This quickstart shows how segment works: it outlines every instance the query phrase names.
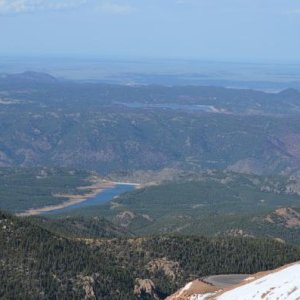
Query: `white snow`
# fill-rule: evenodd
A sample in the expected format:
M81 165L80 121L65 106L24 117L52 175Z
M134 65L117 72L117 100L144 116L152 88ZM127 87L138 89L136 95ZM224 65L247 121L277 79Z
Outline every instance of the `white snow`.
M207 294L198 295L194 295L189 298L189 300L204 300L208 299L212 296L216 294L214 293L205 293Z
M269 300L287 300L285 299L292 300L300 299L300 264L296 264L291 266L277 272L269 274L261 278L247 284L226 292L218 297L216 298L219 300L262 300L260 299ZM206 298L197 298L194 300L200 300Z
M300 264L298 263L272 273L255 280L255 277L251 276L245 281L253 280L252 282L249 282L236 288L223 293L224 294L219 294L219 292L194 295L189 298L189 300L207 300L211 299L220 300L281 300L300 300ZM183 289L187 290L190 286L189 284Z
M190 282L187 284L181 289L179 295L178 293L178 297L182 295L184 292L185 291L189 290L191 287L193 283L194 282Z

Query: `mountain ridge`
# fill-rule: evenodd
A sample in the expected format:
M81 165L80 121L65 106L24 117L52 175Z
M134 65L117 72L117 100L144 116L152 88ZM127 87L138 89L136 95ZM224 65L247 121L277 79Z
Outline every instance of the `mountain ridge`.
M153 299L150 295L156 295L163 300L192 278L196 278L214 273L251 272L273 268L300 259L300 248L265 239L256 239L222 238L212 239L206 238L166 236L157 237L127 238L78 238L62 236L59 230L54 233L27 218L16 217L0 212L0 276L1 280L0 291L0 298L7 299L52 299L58 297L64 299L103 299L107 300L142 299ZM142 292L143 298L133 292L143 291L144 284L152 286L151 281L155 290L154 294ZM241 263L235 264L237 258Z
M242 90L217 87L185 86L181 87L112 85L101 83L84 83L55 79L44 74L30 72L14 76L19 80L0 78L0 105L1 109L0 130L0 166L58 166L73 167L94 170L106 175L117 172L132 172L172 168L194 170L221 169L230 169L243 173L270 174L292 174L300 171L299 147L300 143L300 129L298 120L300 112L300 93L288 91L274 94L250 90Z

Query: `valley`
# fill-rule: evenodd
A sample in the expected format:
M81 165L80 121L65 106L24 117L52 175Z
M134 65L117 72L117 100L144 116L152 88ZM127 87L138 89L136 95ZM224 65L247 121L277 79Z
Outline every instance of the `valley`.
M284 176L270 177L240 174L231 172L214 171L200 174L191 173L181 174L176 180L166 181L159 184L144 187L122 195L103 205L78 209L65 214L55 216L59 218L84 216L89 218L101 216L106 218L115 224L139 235L152 234L176 234L182 235L186 234L216 236L245 236L268 237L292 243L300 243L298 232L300 225L299 211L300 197L298 193L298 179Z
M127 184L113 183L116 185L112 186L110 185L113 184L108 182L109 186L101 186L102 190L98 191L94 194L89 194L87 198L77 203L74 201L71 202L70 205L61 205L61 207L47 207L42 210L37 210L36 212L43 215L48 214L57 214L66 213L75 209L81 209L85 207L100 205L106 203L119 196L120 194L128 192L132 190L138 186L135 184ZM27 215L33 215L32 214Z
M294 0L237 0L231 1L191 0L0 0L0 300L300 300L300 38L300 5Z
M207 281L220 287L243 279L246 275L269 270L300 260L300 123L300 91L289 89L277 93L202 86L125 86L94 82L82 82L63 80L42 73L26 72L0 76L0 248L0 299L83 299L87 300L166 299L187 283Z

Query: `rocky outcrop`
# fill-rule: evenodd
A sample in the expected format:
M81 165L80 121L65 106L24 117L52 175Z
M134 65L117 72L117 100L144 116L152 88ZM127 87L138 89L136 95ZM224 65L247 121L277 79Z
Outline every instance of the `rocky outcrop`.
M184 287L178 291L174 294L168 297L166 300L188 300L195 295L200 294L210 294L215 292L220 289L218 288L220 287L214 286L201 280L196 280L194 281L189 283Z
M134 290L134 295L139 299L143 299L147 297L151 297L151 299L160 299L156 293L156 289L154 284L152 280L148 279L136 279Z
M93 278L98 276L96 275L92 276L79 276L80 285L82 286L85 295L83 299L86 300L96 300L95 292L94 290L95 278Z
M300 213L294 209L292 208L286 207L288 208L280 208L274 211L273 213L266 216L265 219L268 223L277 224L281 225L288 228L299 228L300 226Z
M162 259L158 259L150 261L146 267L148 270L154 273L160 271L162 271L166 276L170 277L174 280L175 280L179 272L179 266L178 262L171 261L166 258L160 258Z

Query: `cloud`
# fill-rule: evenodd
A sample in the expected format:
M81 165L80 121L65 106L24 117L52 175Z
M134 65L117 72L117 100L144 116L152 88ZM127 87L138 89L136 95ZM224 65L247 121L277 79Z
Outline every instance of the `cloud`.
M132 13L136 11L137 9L137 8L128 4L118 3L113 3L109 1L107 2L105 2L98 6L98 10L104 13L113 14L123 15Z
M60 10L72 8L85 4L88 0L0 0L0 14L5 14L22 13L39 11L50 10Z
M42 11L55 10L63 10L75 8L80 6L86 4L90 3L95 9L104 13L122 15L129 14L136 11L136 7L133 6L126 3L114 2L110 0L103 0L105 1L97 0L0 0L0 14L11 14L26 13Z

